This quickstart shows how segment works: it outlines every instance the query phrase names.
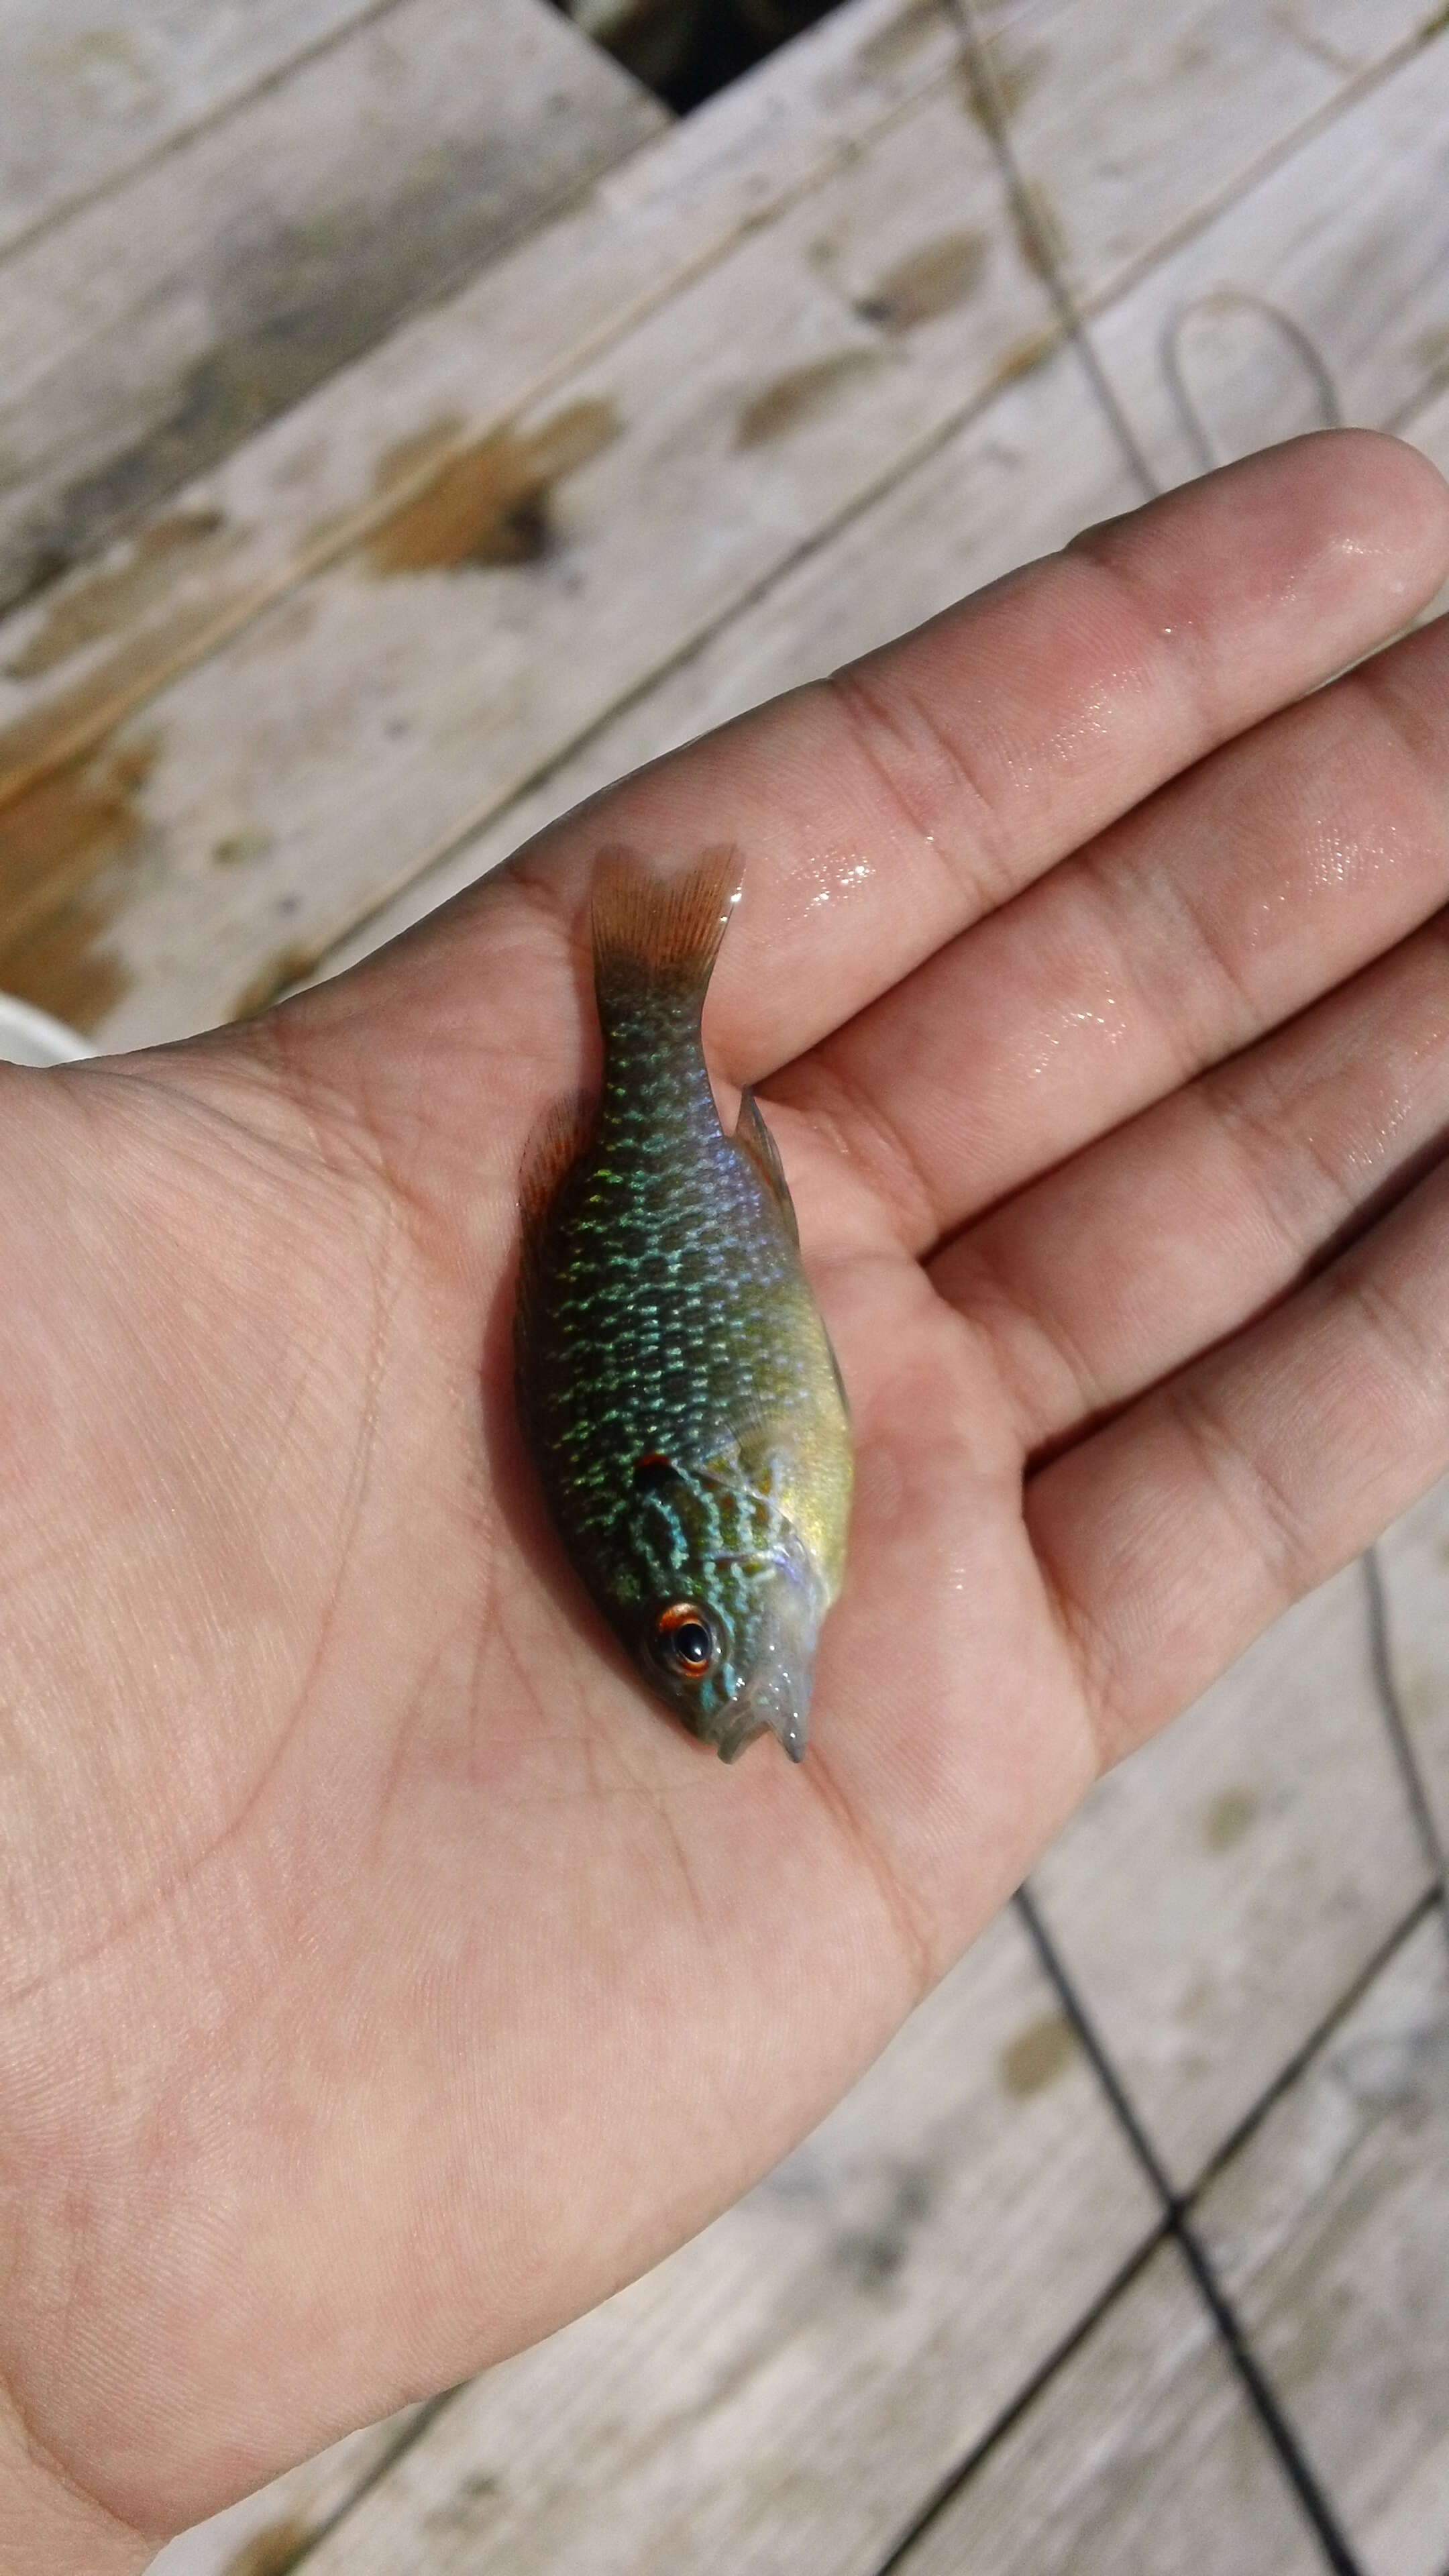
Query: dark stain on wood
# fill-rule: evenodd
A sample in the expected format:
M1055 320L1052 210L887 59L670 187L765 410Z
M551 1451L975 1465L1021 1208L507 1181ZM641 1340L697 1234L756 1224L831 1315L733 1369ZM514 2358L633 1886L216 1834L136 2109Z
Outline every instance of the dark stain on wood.
M561 158L545 127L567 131L570 84L566 79L532 130L512 128L487 99L463 98L454 132L440 133L433 114L406 161L393 137L372 172L359 165L356 194L278 211L274 191L259 185L221 234L178 245L174 266L150 290L194 293L215 322L214 340L198 357L148 380L120 409L113 454L38 493L22 527L0 530L0 607L25 596L157 506L382 338L393 326L528 234L544 211L659 128L659 109L643 94L619 95L609 116L584 113L575 145ZM95 369L82 357L61 374L54 418L59 479L73 418L98 418L124 314L110 334L97 333ZM330 77L324 60L290 84L297 109L308 81ZM405 70L398 109L404 126L416 114ZM581 77L585 99L595 84L591 69Z
M314 2535L308 2527L295 2517L266 2526L253 2535L224 2565L220 2576L287 2576Z
M277 1002L288 989L311 974L318 962L318 951L301 943L291 943L278 952L254 973L233 999L226 1016L231 1019L243 1019L259 1015Z
M1010 192L1009 209L1018 246L1027 267L1049 284L1064 271L1067 259L1067 237L1050 195L1038 182L1025 182Z
M1253 1791L1236 1786L1222 1792L1209 1803L1203 1816L1203 1838L1206 1849L1212 1854L1220 1854L1234 1847L1249 1830L1258 1812L1259 1799Z
M464 425L461 414L447 413L386 449L378 462L373 477L374 496L382 499L423 481L460 446Z
M368 494L359 502L329 512L313 521L298 540L292 558L292 577L299 580L364 540L369 530L423 486L440 465L461 443L465 423L461 415L448 413L385 450L374 469Z
M1062 334L1059 329L1047 329L1030 335L1015 343L1005 354L993 371L991 381L994 386L1003 386L1027 374L1061 346Z
M263 855L273 846L273 835L255 828L244 828L213 843L209 853L212 864L223 867L242 866Z
M879 2293L891 2283L908 2257L916 2230L931 2211L939 2194L928 2167L913 2163L900 2166L890 2177L886 2204L874 2224L844 2232L833 2247L834 2257L863 2292Z
M252 599L220 593L178 609L138 630L91 672L0 730L0 805L26 792L49 774L105 742L127 715L177 671L185 667L239 623Z
M501 428L449 458L423 488L367 539L364 553L373 572L386 576L471 567L518 565L538 560L554 540L549 505L557 484L598 454L619 434L621 424L612 404L598 399L577 402L529 432ZM400 474L398 450L378 469Z
M43 622L6 668L9 678L24 679L42 676L86 646L107 637L167 597L177 571L200 559L213 559L236 542L218 510L195 510L171 513L140 532L126 562L82 578L52 603Z
M495 2523L505 2500L503 2482L496 2474L479 2470L462 2479L445 2501L425 2512L424 2526L429 2537L443 2544L446 2564L461 2564L454 2554L458 2545L479 2542Z
M11 990L79 1027L90 1028L125 992L128 978L102 944L144 840L145 824L138 797L155 758L155 743L140 740L65 762L0 808L0 988Z
M748 401L739 415L734 444L744 450L767 444L824 414L861 376L882 364L881 352L862 348L845 350L794 369L770 383Z
M860 317L891 333L902 333L948 312L970 298L980 284L989 254L989 238L980 232L958 230L925 245L889 269L854 306Z
M1045 47L1008 55L996 39L987 44L985 63L973 49L964 47L960 58L960 88L968 112L991 140L997 139L1038 85L1051 60Z
M1055 2011L1042 2015L1025 2026L1001 2051L999 2063L1003 2086L1013 2097L1025 2099L1043 2090L1063 2074L1076 2056L1076 2037L1064 2015Z

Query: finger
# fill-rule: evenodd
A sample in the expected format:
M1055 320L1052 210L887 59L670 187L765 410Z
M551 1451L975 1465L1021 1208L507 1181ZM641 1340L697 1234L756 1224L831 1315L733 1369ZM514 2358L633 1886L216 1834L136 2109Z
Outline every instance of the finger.
M679 853L731 837L746 854L748 893L714 979L709 1025L716 1062L730 1078L753 1079L787 1061L1206 750L1309 688L1404 625L1449 571L1449 492L1427 461L1395 441L1359 431L1304 439L1230 467L1087 535L826 682L784 698L639 773L541 835L505 873L435 919L363 977L387 973L394 1014L385 1030L367 1013L373 1072L384 1036L409 1040L467 996L471 1021L535 1064L545 1046L557 1075L559 1017L578 1023L578 1000L558 928L576 923L594 851L608 839ZM318 1016L348 1007L308 997Z
M1221 749L920 970L771 1086L776 1096L828 1122L886 1196L916 1252L1308 1003L1420 924L1449 897L1449 620L1442 620Z
M1284 1608L1351 1559L1449 1466L1449 1166L1441 1164L1389 1216L1272 1314L1151 1393L1031 1479L1025 1496L1028 1527L1078 1661L1106 1760L1118 1757L1199 1692Z
M1018 1433L1026 1452L1062 1440L1095 1414L1120 1405L1282 1296L1386 1198L1409 1187L1425 1157L1440 1150L1449 1116L1449 918L1444 916L1286 1028L1179 1091L1010 1201L945 1249L930 1270L934 1286L984 1334L1015 1404Z

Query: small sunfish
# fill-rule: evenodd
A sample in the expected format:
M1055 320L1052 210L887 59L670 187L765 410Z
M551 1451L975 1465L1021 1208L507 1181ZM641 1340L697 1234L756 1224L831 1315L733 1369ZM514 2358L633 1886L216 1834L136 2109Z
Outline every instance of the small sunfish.
M524 1238L515 1339L520 1420L566 1553L653 1692L728 1762L768 1728L796 1761L805 1749L811 1677L822 1620L841 1583L852 1475L848 1411L834 1355L802 1269L794 1212L773 1141L748 1090L732 1137L721 1127L701 1047L703 994L740 887L735 852L716 849L667 879L626 849L601 851L590 891L594 976L606 1058L601 1098L594 1109L554 1112L530 1151L522 1183Z

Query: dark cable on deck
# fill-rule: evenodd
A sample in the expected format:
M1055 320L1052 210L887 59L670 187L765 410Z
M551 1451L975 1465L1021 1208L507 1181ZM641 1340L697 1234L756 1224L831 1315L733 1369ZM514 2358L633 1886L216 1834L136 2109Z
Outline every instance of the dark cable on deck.
M1372 1546L1361 1559L1366 1583L1371 1666L1385 1724L1436 1891L1441 1928L1449 1945L1449 1860L1409 1728L1394 1663L1388 1600L1379 1549Z
M1259 2364L1187 2214L1187 2204L1177 2192L1090 2019L1028 1889L1023 1886L1014 1902L1066 2015L1103 2088L1143 2172L1162 2203L1169 2235L1178 2247L1213 2318L1230 2359L1324 2552L1325 2563L1339 2576L1366 2576L1340 2529L1327 2498L1268 2379Z

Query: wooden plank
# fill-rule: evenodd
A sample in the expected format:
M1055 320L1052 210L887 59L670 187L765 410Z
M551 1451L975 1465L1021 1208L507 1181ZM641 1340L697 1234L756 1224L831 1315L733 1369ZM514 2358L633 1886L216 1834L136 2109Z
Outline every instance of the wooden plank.
M476 443L726 249L744 227L767 219L943 74L958 42L941 10L914 0L855 0L600 183L575 210L498 260L435 311L421 315L245 443L222 467L187 484L172 508L0 626L0 792L91 738L165 676L420 488L442 457ZM1045 4L1043 0L991 0L992 15L1007 22Z
M1449 1482L1441 1482L1380 1542L1379 1559L1385 1589L1389 1648L1399 1703L1441 1842L1449 1849Z
M1274 2576L1320 2576L1322 2554L1178 2253L1165 2244L991 2449L900 2564L900 2576L1238 2576L1271 2569Z
M151 2563L146 2576L275 2576L278 2568L288 2565L309 2534L319 2531L351 2502L367 2479L379 2472L407 2439L422 2410L413 2406L378 2424L349 2434L327 2450L167 2544Z
M496 437L477 441L365 546L331 564L204 666L172 685L84 783L87 816L145 761L152 775L116 830L95 832L66 882L66 901L111 858L109 953L97 960L94 909L47 921L44 889L0 959L0 977L121 1042L186 1028L255 997L499 806L578 737L906 465L1053 332L1050 304L1009 230L991 149L954 90L937 89L882 129L843 172L779 215ZM246 855L222 897L206 881L212 851ZM120 988L161 959L148 1001L124 1004ZM1261 152L1272 138L1246 100L1243 120ZM1060 31L1079 18L1074 0L1050 21ZM1196 166L1183 202L1199 203L1203 176ZM1059 46L1053 78L1069 79L1066 46ZM14 827L24 850L35 831L25 816Z
M924 621L967 593L1067 541L1081 526L1133 505L1139 490L1106 421L1091 403L1075 353L1061 349L1015 383L825 542L791 566L723 627L434 868L419 874L328 953L318 973L339 972L435 909L547 824L614 780L772 695L819 677L845 660Z
M1040 1866L1032 1885L1072 1976L1175 2183L1188 2188L1359 1977L1427 1884L1427 1869L1390 1748L1371 1666L1363 1570L1354 1565L1286 1616L1187 1716L1103 1782Z
M887 129L850 168L745 240L703 280L570 378L566 391L473 448L371 540L268 609L220 651L173 682L112 743L92 778L148 767L132 801L139 835L119 863L125 915L110 943L151 1031L173 972L185 977L187 1024L227 1015L279 951L330 934L520 787L531 771L743 598L808 535L1017 363L1024 335L1049 330L1048 299L1000 222L1001 182L989 147L949 94ZM887 328L855 311L929 246L957 272L912 326ZM51 934L29 893L14 946L0 938L0 984L32 997L38 980L34 940ZM33 829L24 799L0 813L0 842ZM72 981L60 1017L93 1018ZM107 1034L141 1034L134 1015Z
M1198 2218L1228 2291L1368 2576L1439 2576L1449 2558L1449 2269L1449 1969L1441 1920L1425 1919L1206 2193Z
M0 128L0 253L78 199L91 195L357 21L376 12L381 0L248 0L247 7L217 7L214 0L35 0L8 0L0 21L0 97L12 104Z
M1152 2229L1157 2213L1012 1917L1001 1918L843 2104L771 2178L679 2255L569 2329L461 2391L306 2561L310 2576L388 2576L426 2565L430 2576L674 2576L680 2568L729 2568L732 2576L868 2576L932 2484L970 2448Z
M187 522L224 520L230 540L224 561L169 546L145 560L139 582L114 586L127 561L106 567L107 688L94 665L62 732L113 713L204 636L220 632L377 506L380 466L384 488L400 474L399 449L445 419L462 445L501 421L565 363L708 258L741 222L755 222L902 102L950 79L958 39L944 12L919 0L855 0L711 104L486 294L355 382L356 402L322 408L255 459L256 471L187 495ZM1172 0L1143 26L1120 0L978 0L977 24L1001 44L999 89L1026 120L1025 138L1050 154L1054 183L1088 228L1078 270L1098 254L1093 293L1112 284L1099 259L1134 261L1244 177L1259 159L1411 39L1417 0L1389 0L1354 51L1363 0L1311 0L1328 33L1267 19L1268 52L1254 51L1258 13L1239 0ZM53 677L49 686L0 703L0 722L75 694L74 674ZM1143 110L1143 97L1180 102L1183 131L1206 138L1206 150L1190 149ZM1116 202L1128 166L1139 218L1093 223L1091 206L1102 193ZM25 678L31 637L0 641L0 667L19 661ZM1124 90L1123 66L1135 63L1142 96Z
M1213 462L1338 418L1389 427L1418 407L1449 365L1449 29L1441 12L1427 37L1397 69L1170 256L1094 326L1095 347L1158 476L1173 483Z
M1169 10L1087 9L1072 27L1066 79L1054 79L1048 57L1055 30L1007 55L1000 102L1010 113L1013 147L1044 233L1073 296L1090 306L1110 279L1118 290L1145 259L1241 196L1258 170L1314 118L1331 123L1394 56L1415 50L1435 16L1428 0L1388 14L1378 0L1295 0L1292 6L1266 10L1249 0L1216 0L1187 19Z
M491 0L486 11L457 10L452 0L397 0L35 239L4 262L0 316L0 599L13 597L192 476L369 345L399 318L529 229L541 215L659 128L665 112L543 0Z

